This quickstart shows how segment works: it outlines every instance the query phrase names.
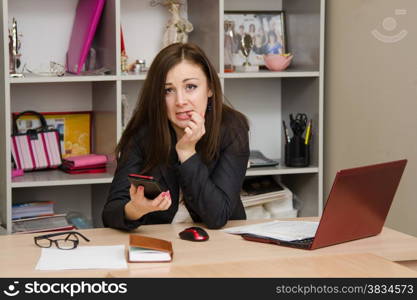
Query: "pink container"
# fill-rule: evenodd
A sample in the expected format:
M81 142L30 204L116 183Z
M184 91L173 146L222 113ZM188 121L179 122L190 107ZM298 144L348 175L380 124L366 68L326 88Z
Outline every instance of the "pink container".
M293 56L293 55L288 56L284 56L280 54L266 54L268 55L264 55L264 59L266 67L270 70L273 71L282 71L286 69L290 64L292 60Z

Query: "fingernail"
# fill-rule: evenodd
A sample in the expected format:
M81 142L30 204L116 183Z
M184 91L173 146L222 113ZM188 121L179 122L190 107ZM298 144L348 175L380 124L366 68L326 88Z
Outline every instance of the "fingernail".
M142 186L137 187L140 189L138 190L142 190L141 191L145 188Z

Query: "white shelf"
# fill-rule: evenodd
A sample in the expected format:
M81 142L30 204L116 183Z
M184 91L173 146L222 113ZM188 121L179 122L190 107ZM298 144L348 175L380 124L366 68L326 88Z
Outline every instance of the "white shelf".
M60 170L48 170L42 171L28 172L23 176L17 177L12 180L12 188L40 187L54 186L78 185L112 183L113 175L113 169L108 169L106 173L88 174L68 174Z
M140 74L125 74L120 76L121 80L125 81L136 80L145 80L146 78L146 73L142 73Z
M113 75L100 75L96 76L84 75L75 75L66 73L63 77L53 76L43 76L29 73L25 73L23 78L10 78L10 83L16 84L19 83L43 83L66 82L83 82L106 81L113 81L117 80L117 76Z
M297 174L315 173L319 173L319 169L318 167L314 167L298 168L281 166L277 166L275 167L259 167L247 169L246 176L254 176L275 175Z
M119 76L113 75L103 75L95 76L66 74L62 77L54 76L43 76L34 74L26 73L24 78L10 78L10 83L14 84L37 83L83 82L115 81L119 80L125 81L146 80L146 73L138 74L128 74ZM278 72L263 70L256 72L235 72L219 74L220 78L274 78L309 77L320 77L320 71L313 71L291 70L280 72Z
M280 72L271 71L265 70L261 70L257 72L233 72L220 74L220 78L278 78L301 77L320 77L320 71L306 70L294 69L292 70L288 70Z
M14 178L12 182L12 188L38 187L41 186L63 186L68 185L91 184L111 183L113 176L113 170L109 170L105 173L91 174L68 174L59 170L53 170L49 171L44 171L28 172L23 176ZM318 173L318 167L295 168L279 166L277 167L253 168L247 170L246 175L247 176L278 175L293 174Z

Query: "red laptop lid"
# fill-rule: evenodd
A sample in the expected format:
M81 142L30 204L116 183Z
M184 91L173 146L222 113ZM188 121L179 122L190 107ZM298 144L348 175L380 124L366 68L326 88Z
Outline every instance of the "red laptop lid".
M337 173L313 242L311 249L319 248L344 242L371 236L379 234L382 229L407 162L407 160L400 160L391 162L350 169L342 170Z

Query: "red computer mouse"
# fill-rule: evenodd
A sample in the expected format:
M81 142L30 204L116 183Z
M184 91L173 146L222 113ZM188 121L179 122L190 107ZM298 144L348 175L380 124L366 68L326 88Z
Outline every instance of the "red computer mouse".
M193 241L207 241L209 238L209 236L207 232L203 229L199 227L189 227L179 233L179 237L184 240Z

